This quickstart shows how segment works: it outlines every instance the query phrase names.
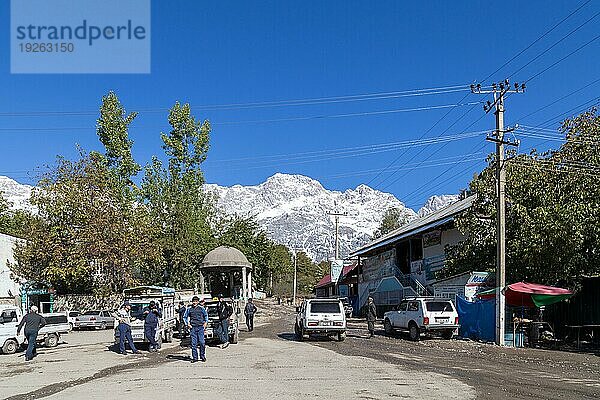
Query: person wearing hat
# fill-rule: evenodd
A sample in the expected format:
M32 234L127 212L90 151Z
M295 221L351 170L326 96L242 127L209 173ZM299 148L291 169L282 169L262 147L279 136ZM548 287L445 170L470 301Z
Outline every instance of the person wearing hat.
M127 354L125 348L125 339L128 342L131 349L134 354L141 354L136 348L132 337L130 323L131 319L129 314L131 309L129 302L125 301L121 308L117 311L117 318L119 323L117 327L119 334L119 352L124 355Z
M24 316L17 327L17 337L20 333L20 329L24 326L24 334L28 342L25 358L26 361L32 360L36 353L36 342L39 330L46 325L46 321L42 316L38 314L38 307L33 304L30 308L30 312Z
M207 326L208 318L208 314L204 306L204 299L199 300L198 296L193 296L192 300L192 304L185 312L184 317L184 321L189 330L191 339L192 355L192 363L199 361L198 356L198 345L200 345L200 360L205 363L206 359L205 348L205 338L204 333Z
M374 335L374 325L377 317L377 313L376 306L375 306L373 298L369 296L368 299L366 314L367 321L369 334L368 338L372 338Z

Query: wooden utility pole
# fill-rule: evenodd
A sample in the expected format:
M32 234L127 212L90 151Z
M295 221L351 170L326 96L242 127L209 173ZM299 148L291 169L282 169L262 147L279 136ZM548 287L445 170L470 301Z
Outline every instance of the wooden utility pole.
M496 273L496 344L503 346L505 343L504 339L505 323L505 297L502 291L506 284L505 272L506 260L505 211L505 185L506 181L505 158L505 145L509 145L518 146L518 141L514 142L505 140L505 133L513 131L515 128L504 129L504 102L506 93L522 93L525 89L525 84L520 85L516 82L512 90L508 79L497 84L493 83L490 90L481 90L481 85L471 85L471 89L472 93L483 94L493 93L494 102L487 101L483 109L487 113L493 109L496 117L496 128L492 136L486 139L496 143L496 149L497 213L496 224L497 246Z

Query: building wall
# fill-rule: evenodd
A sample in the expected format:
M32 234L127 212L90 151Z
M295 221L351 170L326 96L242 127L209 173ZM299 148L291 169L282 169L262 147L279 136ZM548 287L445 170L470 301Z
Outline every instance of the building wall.
M19 239L11 236L0 233L0 298L12 298L19 295L20 287L15 281L11 279L11 272L8 267L8 263L14 263L14 254L13 250L15 245ZM12 295L8 295L10 290Z
M439 256L445 255L444 249L446 245L453 245L457 244L461 241L465 240L465 236L461 233L455 227L450 229L444 230L441 231L441 239L440 244L435 245L423 248L423 255L424 259Z

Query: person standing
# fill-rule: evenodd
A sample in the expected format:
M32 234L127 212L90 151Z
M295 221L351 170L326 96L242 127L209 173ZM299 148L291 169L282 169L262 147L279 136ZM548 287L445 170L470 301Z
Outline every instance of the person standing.
M146 314L144 322L144 333L146 338L149 342L149 352L155 352L158 350L159 346L156 340L156 333L159 322L159 312L157 307L154 305Z
M42 316L38 314L38 310L37 306L33 305L30 308L30 312L25 315L17 327L17 336L19 335L22 327L24 326L24 334L28 342L28 346L26 351L25 360L28 361L32 360L36 353L36 342L39 330L46 325L46 321Z
M224 301L223 297L219 295L219 299L217 304L218 320L219 318L217 329L221 344L222 349L229 347L229 342L228 323L229 318L233 313L232 307Z
M254 314L257 312L257 308L254 304L252 298L250 298L247 303L245 307L244 312L246 320L246 324L249 332L252 332L254 326L253 322L254 318Z
M117 328L119 332L119 350L120 354L126 355L125 344L125 340L128 342L131 349L134 354L141 354L135 347L131 332L131 328L130 323L131 319L129 314L131 309L130 303L125 302L122 307L118 310L117 314L117 318L119 323Z
M184 315L184 321L189 330L191 340L192 354L192 358L191 362L194 363L198 361L198 345L200 345L200 360L205 363L206 359L205 348L205 338L204 333L207 326L208 318L208 314L204 306L204 299L200 300L197 295L192 298L192 304L186 311Z
M187 333L187 326L184 321L184 316L187 309L184 302L180 300L179 305L179 306L177 310L179 317L179 330L178 328L180 338L185 338Z
M376 307L374 303L373 298L369 296L368 301L366 315L368 327L369 334L368 338L372 338L374 335L374 326L377 316L377 312Z

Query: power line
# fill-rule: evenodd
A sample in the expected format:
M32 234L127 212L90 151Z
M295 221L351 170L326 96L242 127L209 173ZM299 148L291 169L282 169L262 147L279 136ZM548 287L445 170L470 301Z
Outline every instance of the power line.
M340 118L364 116L383 115L407 112L416 112L436 110L442 109L481 104L481 102L473 102L469 103L463 103L417 107L375 111L339 114L319 115L291 117L287 118L269 119L249 120L233 121L211 122L211 125L223 125L246 124L269 123L297 121L312 120L334 118ZM57 127L53 128L0 128L0 131L55 131L95 129L91 127L69 127L61 128ZM148 130L151 127L143 127Z
M560 25L580 10L585 6L591 2L591 0L586 0L588 1L583 2L580 6L565 17L540 36L502 65L493 72L486 77L480 82L484 82L505 67L530 48L553 31Z
M576 49L560 59L551 65L534 75L525 81L526 82L530 82L537 77L566 59L600 38L600 34L584 44L580 46Z
M560 43L576 32L584 26L600 15L600 11L571 31L553 44L547 48L535 57L525 64L508 76L512 77L534 62L553 48ZM527 82L531 80L530 78Z
M337 96L273 101L240 103L219 104L207 105L189 106L194 109L207 110L228 110L252 108L277 107L335 103L352 101L375 100L394 98L440 94L444 94L470 90L467 84L428 88L414 89L401 91L383 92L341 96ZM40 111L18 112L6 112L0 113L0 116L77 116L98 115L98 110L88 111ZM169 108L142 108L137 112L162 112L169 111Z
M431 145L448 141L461 140L467 138L476 137L487 131L474 131L453 135L449 135L441 137L428 139L391 142L360 146L336 148L322 150L270 155L236 158L212 160L207 161L207 163L218 163L222 162L226 163L256 161L276 161L279 159L289 160L291 159L320 157L330 155L349 154L382 150L391 151L401 148Z

